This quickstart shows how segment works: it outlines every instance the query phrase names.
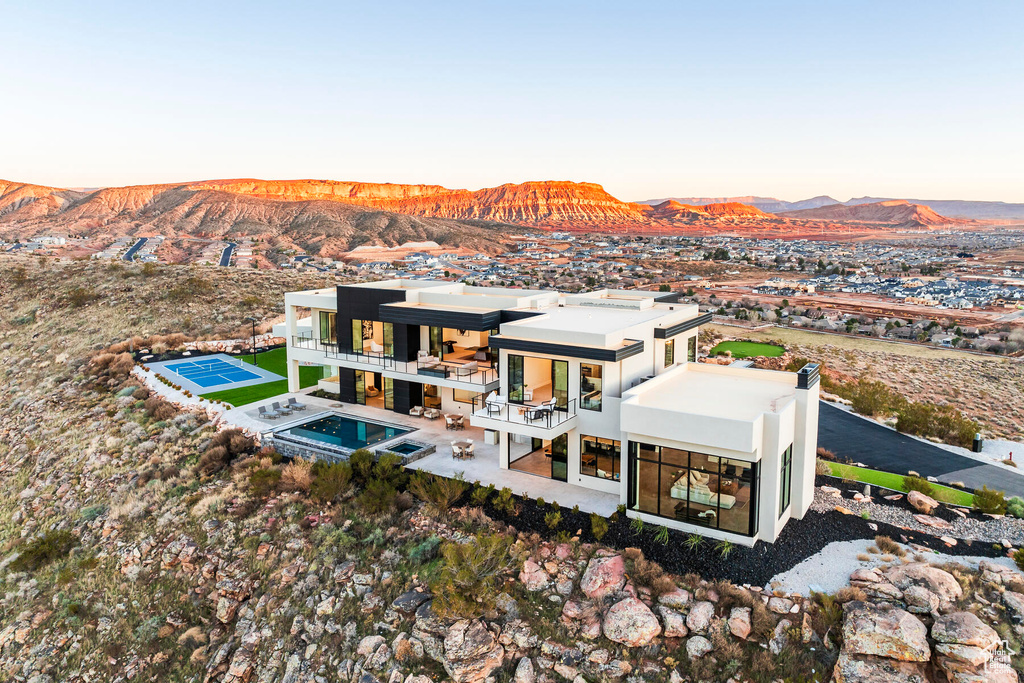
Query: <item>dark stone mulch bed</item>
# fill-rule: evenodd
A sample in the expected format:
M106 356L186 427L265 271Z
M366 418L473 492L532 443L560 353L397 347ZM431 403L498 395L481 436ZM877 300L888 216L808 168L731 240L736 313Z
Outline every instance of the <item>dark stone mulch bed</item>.
M920 514L908 501L907 494L871 485L872 502L902 509L914 514ZM858 482L846 483L840 478L819 474L816 478L816 486L831 486L840 490L844 499L852 500L855 492L863 492L864 484ZM949 504L942 503L931 515L952 523L959 521L963 518L951 510ZM991 518L976 510L965 508L961 506L953 506L967 511L967 519L972 519L978 521L985 521ZM883 497L888 495L902 495L901 499L897 501L888 501Z
M657 562L667 571L677 574L693 572L707 580L724 579L737 583L763 586L774 577L816 554L831 542L873 539L880 534L905 544L912 543L951 555L971 555L1000 558L1005 553L991 544L958 539L957 546L949 548L936 536L909 530L833 510L823 513L809 511L802 520L790 520L774 543L759 541L752 547L734 545L724 556L716 539L706 538L696 550L689 549L683 542L690 534L670 529L667 544L655 539L660 527L648 523L639 534L630 527L630 520L623 515L610 522L607 534L598 542L591 533L590 515L562 507L560 529L574 535L580 529L580 541L603 544L621 550L631 547L640 548L647 559ZM555 534L547 527L544 517L554 509L550 504L538 506L536 501L515 496L520 509L516 516L496 509L490 500L483 508L490 517L524 532L535 532L547 538L553 538ZM817 477L815 486L834 485L828 477ZM875 499L883 505L890 502ZM838 488L845 491L840 480Z

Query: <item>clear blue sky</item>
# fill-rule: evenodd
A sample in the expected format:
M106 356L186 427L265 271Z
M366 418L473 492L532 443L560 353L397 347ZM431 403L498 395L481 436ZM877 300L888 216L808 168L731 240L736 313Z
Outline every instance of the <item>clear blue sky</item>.
M1020 2L597 2L421 2L6 3L0 16L0 178L64 186L120 185L231 177L306 178L437 184L471 189L527 180L564 179L599 183L626 201L665 196L760 194L795 199L826 193L841 199L863 195L1024 201L1024 3Z

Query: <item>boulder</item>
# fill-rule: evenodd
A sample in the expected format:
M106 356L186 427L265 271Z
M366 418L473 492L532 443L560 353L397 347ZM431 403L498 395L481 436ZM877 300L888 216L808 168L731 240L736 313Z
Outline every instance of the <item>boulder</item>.
M925 588L938 597L938 609L943 612L949 611L958 600L962 597L963 593L961 586L953 576L947 572L924 563L909 563L892 567L884 572L887 580L896 587L905 592L912 586L916 585Z
M873 656L855 655L844 650L840 655L833 671L835 683L929 683L922 663L899 661Z
M429 593L412 590L402 594L393 601L392 606L396 611L405 614L412 614L424 603L431 599L431 595Z
M528 657L524 657L519 660L511 683L535 683L536 677L532 660Z
M462 619L455 622L448 630L444 639L444 660L442 664L449 675L455 683L482 683L494 671L501 666L504 655L504 649L482 621Z
M705 636L695 635L687 640L686 645L687 656L691 660L700 658L712 651L713 647L712 643Z
M728 626L730 631L733 636L744 640L748 638L752 629L751 622L751 608L745 607L734 607L731 611L728 620Z
M993 654L1000 645L1000 637L992 628L980 620L975 614L968 612L958 612L937 617L931 629L932 638L936 641L936 652L974 667L980 666L992 659Z
M677 610L684 610L690 600L690 595L687 590L680 588L676 588L675 590L662 594L658 598L659 604Z
M925 515L931 515L934 510L938 508L938 502L932 498L918 491L910 491L907 495L908 501L915 510Z
M528 591L535 592L545 589L549 585L550 579L550 575L538 564L531 560L527 560L524 564L523 568L519 576L520 580Z
M789 614L794 604L793 600L781 597L771 597L768 602L767 606L769 610L777 614Z
M664 636L667 638L675 638L686 637L688 634L688 630L685 624L685 619L681 613L663 605L659 605L658 611L661 616L664 627Z
M1013 624L1019 624L1024 623L1024 594L1011 591L1006 591L1003 595L1003 601L1009 612L1010 619Z
M874 655L896 660L922 662L930 660L931 652L927 638L927 629L923 623L907 611L885 604L879 605L857 601L844 604L844 622L843 627L844 649L851 654Z
M591 599L600 599L609 594L620 591L625 586L625 568L624 561L621 555L594 557L588 564L580 583L581 590Z
M686 625L691 632L702 632L706 630L714 616L714 607L713 603L706 601L698 601L693 604L686 619Z
M661 627L657 618L647 605L638 599L631 597L618 602L608 610L603 623L603 633L608 639L631 647L646 645L661 633Z

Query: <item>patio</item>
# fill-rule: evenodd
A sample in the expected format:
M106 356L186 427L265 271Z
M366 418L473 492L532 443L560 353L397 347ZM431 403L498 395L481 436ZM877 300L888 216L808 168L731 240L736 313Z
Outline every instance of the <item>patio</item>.
M329 410L357 418L361 417L403 426L417 430L408 436L416 441L435 444L436 452L408 464L409 469L421 470L447 477L453 477L460 473L467 482L479 482L484 485L492 484L499 489L507 487L517 494L525 494L532 498L542 497L547 502L558 502L560 506L570 508L578 505L580 510L608 516L615 512L620 501L618 496L518 471L500 469L499 463L499 446L484 443L482 428L467 426L461 430L446 430L444 417L434 420L414 417L363 405L342 403L301 393L286 393L273 399L235 408L224 413L224 420L233 425L255 432L263 432L284 421L303 416L302 412L280 420L265 420L258 417L259 405L269 406L273 400L283 404L291 397L308 406L305 415ZM475 454L473 459L453 459L451 441L473 439Z

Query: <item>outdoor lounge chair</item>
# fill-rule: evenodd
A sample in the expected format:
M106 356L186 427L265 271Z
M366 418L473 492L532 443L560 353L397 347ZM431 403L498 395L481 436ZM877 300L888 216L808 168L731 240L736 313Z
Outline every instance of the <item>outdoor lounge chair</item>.
M286 407L293 410L297 410L301 411L306 409L308 407L306 405L298 402L294 397L290 397L287 402Z
M280 415L288 415L292 414L292 410L286 407L282 407L279 402L272 402L272 407L273 411Z
M494 393L487 398L485 404L488 415L499 415L501 411L507 404L507 399L502 395Z
M409 412L410 416L418 417L422 417L424 413L424 409L423 406L414 406Z
M551 415L558 400L553 398L538 406L527 409L526 418L529 421L535 421Z
M479 368L477 361L472 361L461 365L456 368L456 376L461 377L470 376L477 372Z
M259 406L258 411L258 417L264 419L276 419L280 416L277 413L266 410L268 409L264 406Z

